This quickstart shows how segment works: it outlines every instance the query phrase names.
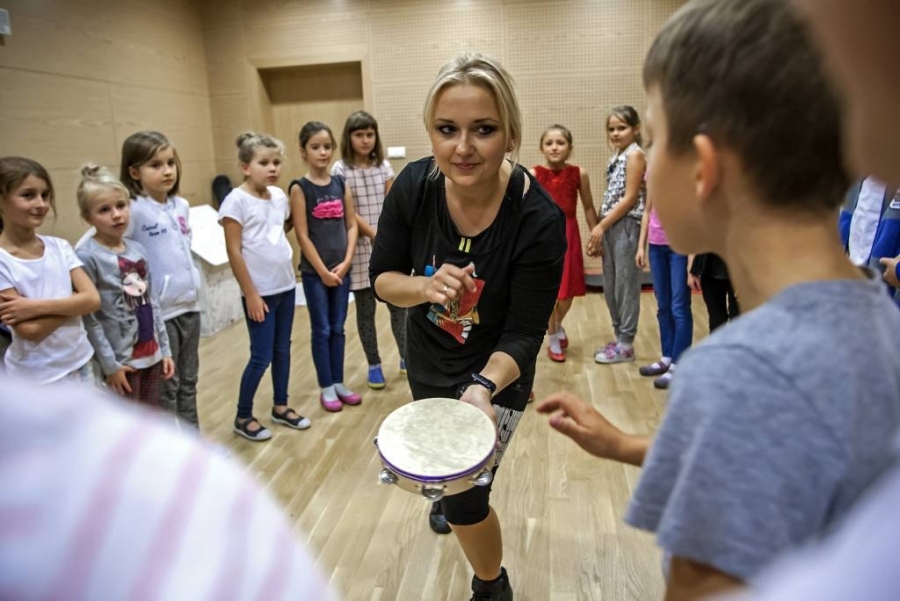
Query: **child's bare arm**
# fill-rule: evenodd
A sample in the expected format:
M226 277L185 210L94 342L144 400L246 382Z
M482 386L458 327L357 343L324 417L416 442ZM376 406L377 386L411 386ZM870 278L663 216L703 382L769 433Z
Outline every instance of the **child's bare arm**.
M588 175L583 169L579 169L580 175L579 196L580 196L588 228L591 230L597 225L598 221L597 213L594 204Z

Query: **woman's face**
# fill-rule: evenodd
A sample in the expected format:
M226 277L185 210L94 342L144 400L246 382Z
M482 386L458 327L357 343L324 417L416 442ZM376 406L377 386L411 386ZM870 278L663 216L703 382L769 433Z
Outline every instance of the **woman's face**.
M506 154L510 149L511 143L506 137L496 101L492 93L483 87L470 84L457 84L446 88L440 93L434 105L434 113L428 130L436 163L443 174L458 187L475 187L496 182Z

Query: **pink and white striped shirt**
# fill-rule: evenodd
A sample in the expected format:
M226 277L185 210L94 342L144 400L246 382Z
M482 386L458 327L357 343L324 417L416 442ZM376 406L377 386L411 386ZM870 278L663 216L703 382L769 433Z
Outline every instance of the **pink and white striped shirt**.
M5 431L0 440L0 590L0 599L41 599L167 599L332 599L308 552L297 541L278 505L240 468L198 439L182 434L153 415L93 388L69 384L40 387L0 375L0 419Z

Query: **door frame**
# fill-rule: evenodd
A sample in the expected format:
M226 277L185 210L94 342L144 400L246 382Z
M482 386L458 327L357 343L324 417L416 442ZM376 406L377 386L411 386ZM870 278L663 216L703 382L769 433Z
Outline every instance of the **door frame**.
M367 45L355 44L347 44L318 53L272 55L253 55L247 58L247 79L250 83L251 116L254 129L258 131L272 131L274 127L271 108L264 82L260 73L261 69L321 66L332 64L358 62L360 66L364 109L371 113L373 109L372 104L373 94L372 90L371 63Z

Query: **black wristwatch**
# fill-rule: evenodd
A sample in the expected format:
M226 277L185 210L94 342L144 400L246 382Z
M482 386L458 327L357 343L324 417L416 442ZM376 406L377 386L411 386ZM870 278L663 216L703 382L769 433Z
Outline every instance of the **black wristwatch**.
M492 397L495 394L497 387L495 383L481 374L479 373L471 373L471 382L464 385L461 389L460 396L469 386L477 384L487 389Z

